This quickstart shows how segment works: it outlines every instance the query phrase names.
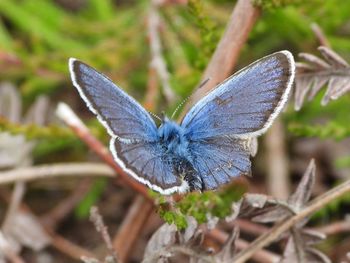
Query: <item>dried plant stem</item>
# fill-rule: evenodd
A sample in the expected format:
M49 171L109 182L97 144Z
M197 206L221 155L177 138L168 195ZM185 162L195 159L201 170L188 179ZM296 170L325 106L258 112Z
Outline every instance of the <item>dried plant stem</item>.
M13 193L10 202L9 207L7 212L3 223L0 229L2 229L6 234L6 231L9 226L10 225L14 215L16 214L19 208L24 195L26 187L24 182L17 182L15 185ZM15 251L13 251L11 247L0 247L0 252L4 253L5 257L13 263L25 263L25 261L18 255L17 255Z
M256 253L251 257L255 260L254 261L263 263L266 262L276 262L280 259L279 255L277 255L269 251L262 249L256 251ZM207 232L207 234L210 238L224 244L227 240L230 235L218 229L212 229L211 231ZM246 241L242 239L237 239L236 243L235 241L235 246L240 250L246 249L249 245L250 244Z
M122 262L126 262L133 246L138 239L146 220L150 217L149 216L153 209L153 205L141 196L137 196L129 209L127 214L119 228L117 234L114 238L113 242L113 246L119 253L119 257Z
M311 230L315 230L323 233L327 235L332 235L345 232L350 232L350 220L345 219L344 221L340 221L334 222L330 224L320 227L313 229Z
M268 231L269 229L268 227L261 224L255 223L249 220L241 219L236 219L230 224L232 227L237 226L242 234L242 232L247 233L253 235L259 235L264 233Z
M90 211L90 218L91 220L94 224L97 231L100 232L104 242L106 245L110 253L114 260L114 262L120 262L119 258L112 244L112 243L107 227L104 223L103 219L99 212L97 207L92 207Z
M160 17L158 13L158 7L156 1L152 0L150 8L148 18L148 33L150 45L152 59L150 65L151 68L154 68L159 78L162 85L164 95L167 101L171 104L176 101L176 96L171 87L169 81L169 73L164 59L162 53L162 47L161 40L159 35L159 31L161 23Z
M65 238L61 236L50 231L47 231L49 234L51 238L51 245L59 251L64 254L74 259L79 260L83 256L91 257L95 257L96 256L89 251L71 242Z
M239 53L247 39L250 32L260 14L260 9L253 6L250 0L238 0L228 23L226 30L219 43L202 77L202 82L207 79L210 78L208 82L205 86L195 92L192 97L190 103L196 102L201 98L209 91L226 78L232 73L233 69L236 64Z
M155 99L157 98L158 90L158 84L157 80L156 73L155 69L153 67L149 67L148 72L148 77L147 90L144 102L144 107L149 111L154 111L156 107L155 106Z
M60 176L92 176L115 177L115 172L111 168L103 164L81 163L67 164L42 165L30 167L20 168L4 172L0 172L0 185L2 184L13 183L19 181L29 181L37 179L48 178Z
M14 189L9 206L9 207L2 225L1 228L3 230L6 232L7 227L10 225L13 218L13 217L17 212L24 196L26 187L24 182L17 182L14 187Z
M254 255L257 251L270 244L280 236L281 234L289 229L298 222L320 209L330 202L334 200L344 194L350 191L350 180L345 182L327 192L311 201L306 207L302 209L295 215L291 217L284 220L273 227L266 233L262 235L253 242L245 249L235 256L234 260L235 263L241 263L245 262Z
M286 152L285 137L283 125L282 121L278 118L274 123L271 128L267 133L264 139L266 149L267 153L267 181L268 193L279 200L287 200L290 193L290 184L288 164L288 158Z

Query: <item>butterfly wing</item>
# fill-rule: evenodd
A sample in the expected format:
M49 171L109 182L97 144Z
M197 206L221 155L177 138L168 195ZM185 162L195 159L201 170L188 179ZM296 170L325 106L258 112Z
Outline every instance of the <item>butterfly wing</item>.
M186 192L189 187L187 182L176 176L175 176L171 162L161 145L157 142L137 142L130 144L126 144L115 138L112 138L110 142L110 148L116 162L129 174L141 183L145 184L152 189L163 194L171 194L175 192Z
M109 133L113 137L117 137L122 141L129 143L133 141L158 141L157 128L153 120L147 111L137 102L131 97L112 82L109 78L82 62L71 58L69 64L72 81L81 96L91 111L96 114L101 123L105 126Z
M245 174L250 174L251 165L249 140L253 137L260 135L266 131L283 107L290 91L294 76L294 61L292 55L285 50L268 56L257 61L230 77L202 99L190 110L184 118L181 125L185 128L185 133L190 142L189 144L195 169L199 172L202 181L203 189L213 189L228 182L234 177Z
M167 159L167 155L160 144L156 126L153 120L149 114L143 107L127 94L118 87L109 79L86 64L75 59L70 59L69 66L72 79L74 86L78 89L79 93L91 111L96 114L101 123L105 126L112 138L110 142L110 149L116 162L130 175L142 183L147 185L152 189L164 194L170 194L174 192L182 192L187 190L187 183L174 175L172 166Z
M198 140L218 136L229 135L238 138L247 138L260 135L266 131L283 107L289 95L294 77L294 60L292 55L287 51L281 51L265 57L255 62L231 76L193 106L183 119L181 126L185 128L187 137L191 140Z
M216 137L190 143L190 151L193 157L193 164L196 170L199 174L202 180L202 186L203 190L215 189L221 185L230 182L232 178L241 175L249 175L251 163L249 158L250 154L248 141L227 136Z

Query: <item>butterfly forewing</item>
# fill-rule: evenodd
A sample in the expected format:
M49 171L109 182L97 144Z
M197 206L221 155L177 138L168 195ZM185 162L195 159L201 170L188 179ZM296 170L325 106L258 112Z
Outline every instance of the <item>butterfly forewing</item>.
M294 74L294 61L292 55L287 51L281 51L268 56L261 59L248 66L232 76L222 83L197 103L193 107L186 115L183 120L181 125L186 129L186 136L191 140L199 140L212 137L227 135L232 135L238 138L244 138L257 136L265 132L284 105L290 91Z
M87 104L91 111L95 113L106 127L112 137L118 137L126 142L137 141L158 141L157 128L153 120L147 111L131 97L119 88L108 78L84 63L74 59L70 59L69 63L71 76L73 83L78 90L81 96Z

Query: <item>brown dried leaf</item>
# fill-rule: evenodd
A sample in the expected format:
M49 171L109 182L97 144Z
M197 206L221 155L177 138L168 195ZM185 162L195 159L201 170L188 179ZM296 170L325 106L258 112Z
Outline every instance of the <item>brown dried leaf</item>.
M0 135L0 169L7 169L15 167L21 167L30 165L32 163L31 152L34 146L34 142L28 142L23 135L13 135L3 131Z
M177 229L175 225L174 224L168 225L170 224L165 223L153 234L147 245L145 250L143 262L166 262L163 257L168 255L168 257L172 256L171 253L168 253L167 250L168 247L175 244L176 242L176 235Z
M17 242L22 245L32 249L36 251L40 251L48 245L50 244L50 237L46 233L36 218L30 214L22 211L17 211L12 217L11 223L7 225L6 229L4 229L6 237L10 237Z
M20 120L21 113L22 107L21 98L19 93L15 86L11 83L7 82L3 82L1 83L0 84L0 116L4 117L10 121L13 122L19 122Z
M303 241L304 241L306 245L313 245L318 243L326 238L326 236L325 234L314 230L306 229L302 229L302 231Z
M252 218L252 221L262 223L269 223L281 221L287 217L292 215L291 211L288 209L286 207L277 205L278 206L270 207L264 211L265 212L261 214Z
M292 234L288 240L283 256L280 263L287 263L302 262L329 263L331 262L329 258L317 249L310 247L310 243L308 243L308 240L305 235L304 231L300 231L294 227L292 230Z
M183 233L179 234L179 243L181 244L185 244L189 242L194 238L195 238L198 233L198 224L195 218L190 216L189 216L186 218L187 222L187 226Z
M307 94L309 93L308 99L311 100L319 91L322 87L328 83L328 87L326 93L323 98L321 104L326 105L331 100L335 100L350 90L350 67L348 63L336 53L328 47L321 46L318 49L325 60L319 58L313 55L304 53L298 55L308 63L297 63L297 73L295 81L295 109L299 111Z
M313 187L315 182L315 169L316 169L314 160L312 159L309 164L307 169L304 174L301 181L298 186L296 190L288 199L288 204L292 207L294 211L299 211L307 203L311 196Z

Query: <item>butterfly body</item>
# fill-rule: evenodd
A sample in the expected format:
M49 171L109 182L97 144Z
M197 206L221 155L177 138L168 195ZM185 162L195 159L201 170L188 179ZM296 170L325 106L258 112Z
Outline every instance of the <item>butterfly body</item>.
M203 187L202 181L196 170L193 165L193 155L191 154L189 146L190 144L188 140L185 135L185 130L178 124L176 122L165 117L162 124L159 126L158 131L160 142L166 153L167 160L172 168L175 175L188 183L190 190L204 190Z
M105 126L111 137L110 146L114 159L127 173L140 182L163 194L170 194L176 192L185 192L189 190L206 190L215 189L241 175L250 174L251 167L249 141L253 138L263 134L270 126L286 103L294 78L294 59L288 51L280 51L265 57L251 64L233 75L220 84L195 104L184 117L180 124L165 117L158 128L151 116L141 105L104 75L98 72L89 66L75 59L70 59L69 66L73 83L91 111L96 114L101 123Z

